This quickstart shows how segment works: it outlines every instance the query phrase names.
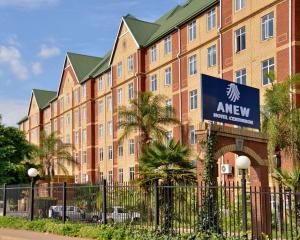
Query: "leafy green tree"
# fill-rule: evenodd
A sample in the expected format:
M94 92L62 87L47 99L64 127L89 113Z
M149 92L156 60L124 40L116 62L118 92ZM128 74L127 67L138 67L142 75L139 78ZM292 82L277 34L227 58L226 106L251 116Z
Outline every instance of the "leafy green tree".
M16 128L12 127L6 127L0 123L0 185L5 183L10 184L28 183L30 180L27 174L27 170L31 167L37 167L29 161L32 159L35 148L33 145L29 144L25 137L25 135Z
M296 192L300 192L300 170L299 168L293 169L290 171L286 171L281 169L275 168L273 178L279 182L284 186L290 189L291 191Z
M175 111L173 107L165 104L167 99L164 95L153 95L152 92L144 92L139 94L138 98L132 100L128 107L123 106L119 108L118 112L119 122L119 129L123 130L122 134L119 139L119 142L123 140L131 134L137 131L141 134L141 145L145 146L149 144L154 140L162 141L165 137L167 133L165 127L175 125L180 123L175 116Z
M268 146L269 155L272 157L277 149L284 152L288 156L292 158L294 165L299 167L300 159L300 109L295 105L293 96L295 91L300 82L300 75L299 74L290 77L282 82L275 84L274 75L270 75L270 79L272 80L272 84L271 88L266 90L265 97L265 105L263 108L262 114L263 120L262 129L269 137Z
M67 177L69 174L65 164L69 162L69 163L78 164L75 160L72 155L73 146L67 143L63 143L56 135L54 132L48 135L44 132L41 132L40 141L40 145L37 150L37 161L42 165L41 173L48 180L49 185L55 175L55 167L63 171L63 172Z

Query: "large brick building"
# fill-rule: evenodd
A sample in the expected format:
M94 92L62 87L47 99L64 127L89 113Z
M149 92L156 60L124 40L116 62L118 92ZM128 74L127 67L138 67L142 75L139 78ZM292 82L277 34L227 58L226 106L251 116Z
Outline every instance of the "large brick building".
M74 157L81 163L77 166L67 165L70 174L74 176L76 182L97 182L101 177L113 181L127 181L134 178L138 163L137 136L133 134L121 144L117 144L120 132L117 128L117 108L121 105L128 105L130 99L135 98L138 92L151 91L155 94L165 94L169 99L165 104L171 104L175 107L178 119L182 122L182 126L168 129L174 138L191 145L194 155L191 160L197 155L195 132L201 123L200 76L203 73L259 88L262 103L265 90L270 86L270 81L264 73L275 70L277 82L282 81L289 75L300 71L300 0L189 0L185 4L175 7L154 22L148 22L138 19L131 15L124 16L121 21L112 50L102 57L87 56L79 54L67 53L57 92L33 90L27 117L19 122L20 129L25 132L28 140L33 143L39 144L40 131L57 132L63 141L74 144ZM228 154L222 161L228 161L233 156ZM58 168L56 174L60 174Z

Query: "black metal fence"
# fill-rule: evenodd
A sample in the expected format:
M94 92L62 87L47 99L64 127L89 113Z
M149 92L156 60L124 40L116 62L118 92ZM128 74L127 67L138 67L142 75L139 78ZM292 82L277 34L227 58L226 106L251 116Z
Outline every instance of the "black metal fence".
M54 218L63 221L77 221L98 224L112 223L117 224L128 224L136 228L147 228L173 234L192 233L199 231L210 231L217 232L227 237L237 238L246 236L252 239L263 239L266 235L271 239L300 239L300 193L295 193L285 189L272 188L250 187L245 188L238 183L228 182L221 185L209 186L204 184L184 186L162 186L157 184L147 187L142 187L131 184L108 184L104 183L96 185L60 184L51 185L45 184L32 186L28 185L4 186L0 189L0 215L24 217L31 219L36 218Z

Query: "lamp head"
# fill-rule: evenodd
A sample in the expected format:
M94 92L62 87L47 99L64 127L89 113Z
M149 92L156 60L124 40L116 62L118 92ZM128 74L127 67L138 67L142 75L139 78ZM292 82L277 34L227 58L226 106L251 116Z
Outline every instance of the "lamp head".
M28 173L28 176L32 178L36 177L38 174L38 170L34 168L30 168L27 173Z
M246 156L239 156L236 160L236 165L238 169L244 169L244 170L249 168L251 164L251 163L250 159Z

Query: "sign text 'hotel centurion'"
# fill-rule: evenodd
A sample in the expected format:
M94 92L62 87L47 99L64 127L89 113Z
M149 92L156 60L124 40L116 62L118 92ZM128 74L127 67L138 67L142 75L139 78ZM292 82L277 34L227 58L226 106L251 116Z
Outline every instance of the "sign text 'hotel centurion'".
M255 88L236 83L217 78L203 74L202 75L201 79L202 89L202 112L203 120L206 120L231 124L251 128L260 129L260 111L259 94L259 90Z

